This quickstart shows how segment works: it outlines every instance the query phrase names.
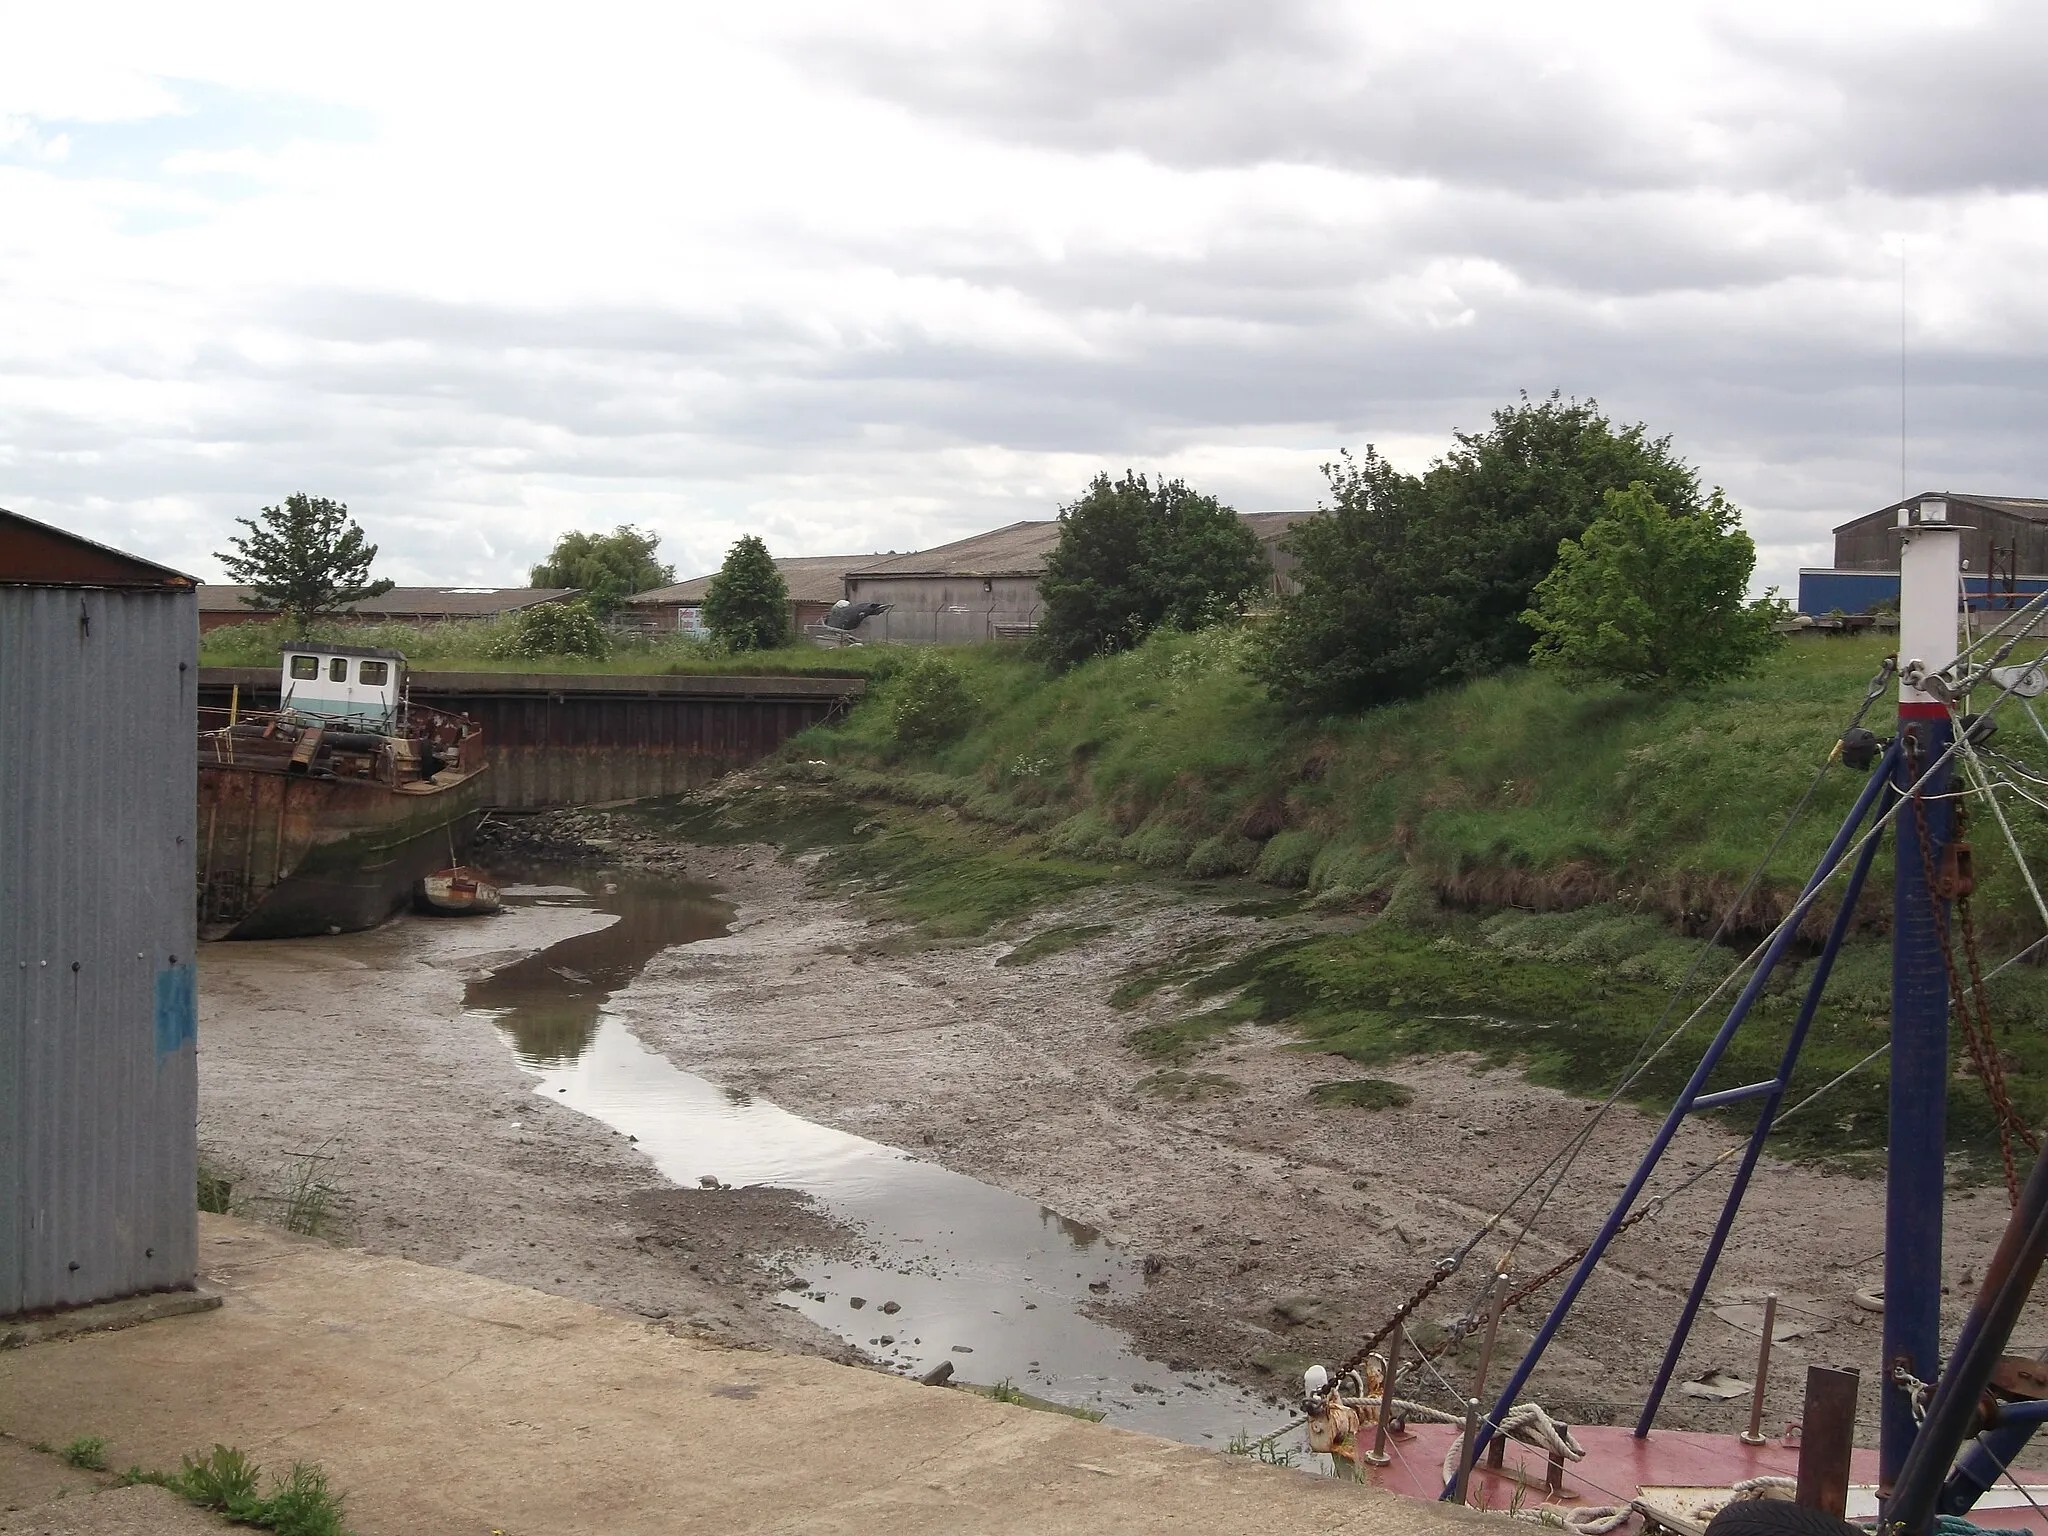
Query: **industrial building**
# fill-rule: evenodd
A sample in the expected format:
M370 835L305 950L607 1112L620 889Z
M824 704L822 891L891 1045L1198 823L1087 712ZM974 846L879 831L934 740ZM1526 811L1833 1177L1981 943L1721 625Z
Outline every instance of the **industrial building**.
M1833 566L1802 569L1799 574L1798 610L1806 615L1865 614L1879 608L1896 609L1899 593L1899 529L1910 510L1929 500L1946 502L1948 520L1965 529L1961 545L1962 581L1974 608L2017 606L2048 588L2048 500L1951 492L1925 492L1836 526Z
M191 1288L197 1270L195 864L198 584L191 578L0 509L0 1317L61 1309L138 1293Z
M846 572L891 557L880 553L779 558L773 561L788 587L792 633L802 635L821 622L833 604L844 595ZM642 633L703 633L702 607L715 573L637 594L626 600L612 621L619 627Z
M533 588L395 587L380 596L347 604L332 616L336 622L364 624L399 622L418 624L457 621L491 621L528 608L567 601L581 594L578 588ZM250 602L254 589L234 584L209 584L200 591L198 603L199 625L202 632L234 624L274 619L282 612L274 606Z

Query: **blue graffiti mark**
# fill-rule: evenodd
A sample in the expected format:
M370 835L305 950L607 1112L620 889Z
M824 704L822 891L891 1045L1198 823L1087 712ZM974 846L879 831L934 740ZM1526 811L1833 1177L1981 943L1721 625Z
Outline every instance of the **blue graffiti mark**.
M155 977L155 1038L157 1055L162 1058L195 1041L197 1008L196 967L192 962L164 966Z

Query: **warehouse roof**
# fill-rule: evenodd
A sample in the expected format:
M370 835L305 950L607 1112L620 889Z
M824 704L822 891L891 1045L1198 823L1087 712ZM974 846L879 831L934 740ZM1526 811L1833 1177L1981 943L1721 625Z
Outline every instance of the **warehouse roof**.
M0 508L0 585L164 588L187 591L198 585L195 579L154 563Z
M358 618L414 621L441 618L490 618L529 607L563 600L579 593L577 588L538 588L396 587L381 595L346 605L339 612ZM253 615L273 610L249 605L243 599L254 590L245 585L219 584L202 588L199 604L202 613L238 612Z
M774 563L783 576L792 601L831 603L844 596L844 577L850 571L891 557L877 554L859 554L777 558ZM656 606L702 602L715 572L669 586L645 591L626 599L629 606Z
M921 552L880 560L848 570L848 577L919 576L983 577L1043 575L1049 556L1060 540L1061 523L1055 519L1020 522ZM1310 510L1238 514L1264 544L1271 545L1301 520L1318 515Z

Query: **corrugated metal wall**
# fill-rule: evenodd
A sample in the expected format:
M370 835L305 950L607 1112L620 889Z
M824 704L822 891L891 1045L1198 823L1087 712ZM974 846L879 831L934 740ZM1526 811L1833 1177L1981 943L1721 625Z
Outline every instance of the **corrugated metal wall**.
M0 1316L191 1284L196 1276L196 996L193 844L196 800L197 605L192 592L0 586Z

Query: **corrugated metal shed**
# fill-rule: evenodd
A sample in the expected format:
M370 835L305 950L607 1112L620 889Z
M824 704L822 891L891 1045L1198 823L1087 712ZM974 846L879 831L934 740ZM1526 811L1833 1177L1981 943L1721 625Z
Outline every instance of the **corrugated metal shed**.
M1964 527L1962 558L1965 571L2035 576L2048 575L2048 499L1928 491L1834 527L1834 570L1897 571L1899 564L1898 515L1901 508L1937 495L1950 502L1950 521Z
M0 510L0 1316L192 1285L196 1274L196 1019L194 863L197 612L192 580Z

